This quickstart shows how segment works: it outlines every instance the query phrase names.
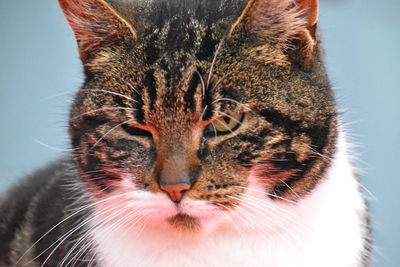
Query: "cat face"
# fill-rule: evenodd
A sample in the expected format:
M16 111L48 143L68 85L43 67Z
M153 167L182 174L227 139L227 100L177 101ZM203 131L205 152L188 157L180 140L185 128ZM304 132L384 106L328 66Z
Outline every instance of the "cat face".
M187 5L157 1L132 4L128 7L114 2L114 7L102 0L59 1L76 34L86 74L86 81L78 93L72 109L70 127L76 162L91 197L102 203L97 206L114 214L113 207L122 206L121 214L140 214L156 225L164 224L175 229L197 231L206 228L216 228L229 212L238 212L247 203L263 203L285 201L290 203L300 200L319 183L333 153L336 134L336 114L329 86L315 42L316 6L306 4L314 1L239 1L226 7L224 1L205 2L201 7L193 1L184 1ZM207 5L215 5L215 9L206 9ZM131 9L136 10L130 15L125 14Z

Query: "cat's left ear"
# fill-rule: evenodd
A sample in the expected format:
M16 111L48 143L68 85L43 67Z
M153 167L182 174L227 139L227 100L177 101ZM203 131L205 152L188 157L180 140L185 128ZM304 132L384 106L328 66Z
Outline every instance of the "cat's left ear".
M319 0L249 0L247 5L242 14L231 29L230 35L243 33L250 38L255 45L261 47L267 44L271 45L285 53L289 61L300 63L304 65L310 65L313 59L317 39L316 32L319 9Z
M112 46L117 43L123 41L131 41L136 38L136 32L134 28L107 3L103 0L58 0L63 12L75 34L78 44L81 58L84 64L88 63L97 53Z

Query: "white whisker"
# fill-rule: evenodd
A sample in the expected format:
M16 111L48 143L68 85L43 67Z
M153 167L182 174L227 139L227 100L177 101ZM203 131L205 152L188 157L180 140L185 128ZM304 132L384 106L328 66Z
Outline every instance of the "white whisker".
M201 81L202 89L202 97L204 100L206 92L206 88L203 77L202 78L201 72L200 74L198 70L195 71L199 77L200 81Z
M215 64L217 58L220 50L225 40L225 36L224 36L219 43L214 55L210 68L208 77L207 82L206 88L209 89L209 86L211 79Z
M112 206L111 208L104 210L100 213L96 214L96 215L89 218L79 224L70 230L58 239L52 244L47 248L49 248L53 246L57 241L58 243L45 260L40 267L44 267L46 263L60 246L65 241L73 234L84 226L88 223L105 214L124 205L126 203L122 203L122 204L116 206ZM46 249L34 259L33 260L37 259L40 256L46 251L49 249Z
M296 202L279 196L265 192L264 192L260 190L255 189L242 186L232 186L234 187L244 189L248 189L246 190L257 192L265 195L268 196L279 199L286 201L289 203L294 204L296 204Z
M51 146L44 143L37 139L33 139L35 142L49 149L60 152L72 152L77 150L80 148L70 149L63 149Z
M126 107L105 107L101 108L92 110L89 111L78 115L71 118L71 120L75 120L90 114L95 113L100 111L115 110L122 110L135 111L137 110L132 108Z
M108 93L114 95L122 97L131 101L135 103L136 103L138 102L134 99L128 96L124 95L123 94L108 90L100 89L90 89L86 88L84 89L80 89L80 91L84 91L101 92Z
M117 198L123 196L128 195L133 193L131 192L127 192L129 193L125 193L114 196L95 202L80 208L59 222L51 228L33 243L23 254L17 261L15 264L16 267L21 260L28 252L32 250L35 245L36 245L45 237L59 226L73 217L88 209L104 202L106 202Z
M87 152L87 154L93 150L106 136L119 127L131 121L135 121L134 119L130 119L128 120L127 120L113 127L108 131L100 138L96 141L96 142Z

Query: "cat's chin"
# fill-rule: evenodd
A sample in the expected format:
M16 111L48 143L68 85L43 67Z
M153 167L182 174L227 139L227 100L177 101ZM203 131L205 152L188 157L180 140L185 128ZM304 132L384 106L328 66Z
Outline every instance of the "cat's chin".
M201 231L201 227L200 220L197 218L184 213L179 213L166 219L167 223L174 229L179 230L177 231L182 231L190 233L197 233Z

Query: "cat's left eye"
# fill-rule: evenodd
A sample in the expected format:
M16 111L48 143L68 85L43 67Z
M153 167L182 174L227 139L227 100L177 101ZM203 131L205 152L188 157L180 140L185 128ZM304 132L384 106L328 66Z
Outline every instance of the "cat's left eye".
M218 118L209 124L205 130L205 136L209 137L225 135L230 134L237 130L241 125L243 121L244 117L244 113L235 113L231 114L226 114L226 116L222 116Z

